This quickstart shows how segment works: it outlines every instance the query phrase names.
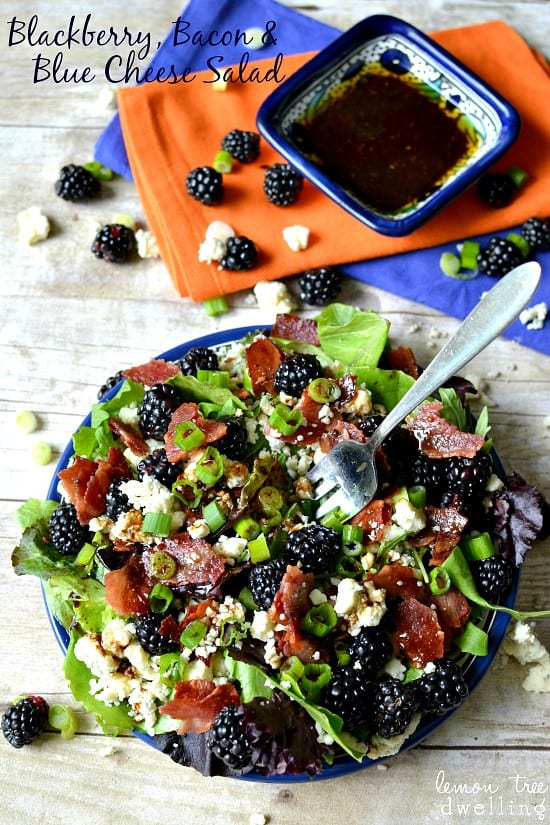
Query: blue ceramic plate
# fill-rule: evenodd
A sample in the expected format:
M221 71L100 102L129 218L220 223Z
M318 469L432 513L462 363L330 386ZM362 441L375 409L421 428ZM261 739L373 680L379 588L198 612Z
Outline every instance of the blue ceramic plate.
M488 616L484 628L488 633L489 639L488 655L481 657L469 656L463 667L470 693L476 687L489 668L498 651L506 632L510 617L506 613L498 612ZM167 361L174 361L183 357L191 347L212 347L238 340L259 327L242 327L214 333L197 338L157 356ZM340 757L331 766L327 766L313 779L325 779L338 777L371 767L383 760L374 761L366 758L360 764L350 757ZM426 719L406 742L402 751L413 748L432 733L451 716L453 711L432 720ZM65 449L58 463L48 491L48 499L59 500L58 485L58 472L67 466L73 454L72 440ZM47 615L54 634L64 654L68 651L69 639L67 632L52 613L44 596ZM308 775L293 775L278 777L265 777L252 773L239 778L247 781L270 782L312 782ZM513 607L519 582L519 574L516 575L512 589L502 601L503 606ZM154 738L135 730L135 736L155 748ZM501 465L493 452L493 457L498 473L503 475ZM110 398L117 393L118 385L106 395L105 399ZM88 427L92 421L89 414L81 424Z
M378 233L394 236L407 235L427 221L469 186L505 152L517 137L520 121L516 109L449 53L408 23L388 15L375 15L365 19L338 38L280 85L260 107L256 122L260 133L285 158L307 178L340 206ZM410 202L396 207L375 207L335 177L312 148L304 126L315 122L315 115L330 103L337 91L355 82L356 77L365 73L395 79L399 79L442 109L468 138L470 147L466 155L450 165L446 173ZM346 153L334 135L334 152ZM405 171L416 164L407 163L402 166ZM419 150L426 140L418 138ZM376 166L376 153L369 162ZM389 130L388 122L384 122L383 129Z

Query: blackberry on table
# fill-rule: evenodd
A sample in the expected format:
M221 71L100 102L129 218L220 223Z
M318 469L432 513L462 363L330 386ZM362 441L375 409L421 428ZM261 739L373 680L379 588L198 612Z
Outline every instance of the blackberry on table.
M477 257L477 265L479 272L495 277L501 277L523 262L523 256L517 245L511 241L500 237L494 237L489 240L487 245L478 252Z
M47 725L48 719L49 705L43 697L32 695L21 699L7 709L2 716L1 722L2 732L9 744L16 748L20 748L31 743L43 732Z
M82 201L92 197L99 193L101 186L100 181L96 178L86 169L82 166L74 164L69 164L61 168L59 179L55 183L54 187L57 195L66 201L77 202Z
M98 400L100 400L118 384L124 377L122 371L117 371L114 375L109 377L101 387L98 391L97 396Z
M389 676L384 676L378 683L373 695L372 704L372 714L371 719L373 732L377 733L386 738L402 734L408 726L417 707L416 691L413 682L405 684Z
M478 194L483 201L493 208L503 208L509 205L514 198L517 191L517 186L509 175L505 173L487 173L479 179L477 187Z
M301 529L293 531L289 534L285 547L284 555L288 563L295 565L300 563L304 573L312 572L319 573L327 570L332 562L341 551L341 535L331 528L312 523Z
M280 206L287 206L295 202L299 196L303 186L303 177L298 171L288 164L282 163L276 163L266 169L264 179L263 189L269 201L274 204Z
M121 485L125 482L125 479L119 479L114 481L110 484L105 496L105 515L114 522L118 519L120 515L133 508L128 497L121 489Z
M202 166L194 169L186 176L186 188L189 195L204 205L218 205L223 200L223 181L221 173L210 166Z
M171 489L172 485L177 479L182 469L181 464L169 462L165 448L160 448L155 450L140 460L137 466L138 479L141 480L147 476L153 477L166 487Z
M277 559L263 564L258 564L251 568L249 575L249 581L248 585L254 601L260 610L267 610L271 605L275 597L287 568L287 560Z
M207 347L194 347L189 349L187 353L175 363L184 375L191 375L196 376L198 370L217 370L219 366L218 356L215 351Z
M346 644L347 650L350 655L352 662L360 665L363 671L374 673L382 669L382 668L392 656L392 645L388 636L385 630L379 626L362 628L356 636L352 636Z
M479 592L486 600L492 603L497 602L510 588L512 583L514 570L513 565L506 557L500 554L496 554L488 558L472 562L471 567L472 573Z
M64 503L55 509L49 518L49 531L52 544L56 551L64 556L77 554L89 537L89 531L87 527L80 524L77 515L76 509L72 503Z
M258 251L254 242L245 236L236 236L234 237L229 237L226 242L226 252L220 263L223 269L235 271L246 271L254 267L258 259Z
M165 615L161 613L152 613L142 616L138 616L135 621L136 636L141 646L151 655L160 655L171 652L175 652L179 649L179 645L168 636L161 634L160 630L160 626L165 618Z
M319 306L324 306L338 295L341 289L342 275L336 268L329 266L307 270L302 273L299 279L298 283L300 290L299 296L300 300L310 305Z
M297 353L286 358L277 369L274 379L274 386L277 392L284 392L293 397L299 397L304 388L315 379L323 376L323 369L319 361L316 356L304 353Z
M122 263L127 261L131 256L135 248L135 235L132 229L122 224L105 224L97 234L93 242L91 249L95 256L108 262L115 263Z
M154 384L145 394L138 408L138 412L141 431L146 438L162 438L166 432L173 413L183 402L183 396L179 389L173 385L167 384Z
M344 725L349 731L366 722L369 718L369 710L372 692L372 685L366 677L364 672L351 666L345 666L335 670L329 682L322 689L319 704L341 717L344 721Z
M457 707L466 699L469 691L461 669L456 663L449 659L444 659L436 663L435 669L430 672L425 672L415 683L419 706L422 711L440 715Z
M225 417L220 419L226 424L227 430L224 436L214 443L217 450L228 458L235 461L241 461L246 457L247 445L247 430L245 421L241 418L231 417Z
M207 735L207 744L212 753L226 764L230 769L243 772L252 768L252 761L253 753L244 729L244 709L242 705L227 705L219 711Z
M224 136L221 142L221 148L231 154L231 156L242 163L250 163L257 159L260 153L260 135L255 132L235 129Z
M550 218L540 219L535 217L531 217L522 224L520 232L528 243L531 251L535 252L540 251L545 251L550 249Z

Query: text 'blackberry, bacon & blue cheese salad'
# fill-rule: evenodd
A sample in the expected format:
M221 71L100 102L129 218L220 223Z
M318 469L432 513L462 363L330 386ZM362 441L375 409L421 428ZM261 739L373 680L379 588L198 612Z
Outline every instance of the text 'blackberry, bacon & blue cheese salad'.
M501 479L493 464L487 410L475 422L464 402L465 382L457 378L426 402L387 438L377 456L380 483L375 498L347 523L334 511L318 521L308 469L341 439L364 441L419 374L412 350L389 345L389 323L374 312L331 303L314 320L281 314L272 328L214 348L194 347L176 362L159 359L124 371L119 389L93 407L90 422L73 435L74 456L58 474L61 502L29 500L16 514L25 533L13 554L15 572L40 576L51 612L69 636L64 671L75 698L94 714L106 733L137 728L174 759L206 774L276 776L287 774L317 775L337 758L372 759L396 753L421 722L457 707L469 692L461 665L469 657L486 655L488 636L483 623L494 608L526 619L527 615L497 604L514 582L515 571L534 540L542 535L546 503L539 491L515 474Z

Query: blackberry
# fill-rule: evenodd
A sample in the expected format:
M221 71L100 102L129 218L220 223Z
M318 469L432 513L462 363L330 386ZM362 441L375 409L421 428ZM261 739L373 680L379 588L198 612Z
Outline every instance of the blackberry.
M517 187L511 177L504 173L487 173L480 178L477 185L477 190L480 197L483 201L493 208L502 208L508 206L512 201L517 191Z
M338 270L330 266L307 270L301 274L298 283L300 290L299 296L300 300L310 305L319 306L324 306L338 295L341 289L342 275Z
M282 163L276 163L266 169L264 179L263 189L269 201L274 204L280 206L286 206L294 203L297 199L303 186L303 177L298 171L288 164Z
M158 612L136 617L135 624L136 636L141 646L151 655L160 655L171 652L175 652L179 649L179 645L168 636L161 634L160 627L166 615Z
M272 603L278 590L287 567L287 560L279 559L252 567L249 573L249 587L253 600L260 610L268 610Z
M121 489L121 485L124 483L125 479L118 479L111 483L105 495L105 513L109 519L115 522L121 514L129 511L132 507L128 497Z
M122 371L118 371L115 375L109 377L106 381L101 387L98 391L97 396L98 400L100 400L118 384L124 377Z
M176 364L184 375L191 375L196 376L198 370L217 370L219 366L218 357L214 350L207 347L192 347Z
M384 738L389 738L403 733L410 723L417 706L416 690L413 682L405 684L389 676L384 676L378 683L373 695L371 720L373 733L377 733Z
M364 671L375 673L380 670L392 656L392 645L386 632L381 627L366 627L361 629L358 635L350 637L346 645L348 651L354 664L358 663Z
M382 445L383 460L380 459L379 453L377 453L377 461L379 473L382 478L390 475L394 482L408 474L411 462L417 451L415 438L408 430L402 427L398 427L387 436ZM384 416L377 414L373 414L364 417L359 424L359 428L368 439L383 421Z
M45 699L39 696L27 696L8 708L2 716L1 725L3 734L7 741L15 748L20 748L33 742L43 731L46 727L48 720L49 705Z
M341 552L341 538L339 533L332 529L315 523L311 523L303 528L290 533L286 542L284 554L289 564L296 565L300 562L303 572L319 573L327 570L333 560Z
M59 179L54 184L55 191L58 196L67 201L76 202L82 201L92 197L99 193L101 186L99 180L94 177L89 171L82 166L73 164L69 164L61 168Z
M411 463L410 470L409 486L421 486L426 488L427 493L430 498L441 488L443 463L441 459L430 459L422 453L418 453Z
M231 769L235 771L244 772L252 768L252 749L247 739L244 727L244 709L242 705L227 705L219 711L207 735L207 744L212 753L221 760Z
M223 200L223 182L221 173L210 166L202 166L194 169L186 176L186 188L189 195L204 205L218 205Z
M304 388L316 378L323 376L323 369L317 357L311 354L297 353L286 358L277 369L274 379L274 386L277 392L283 392L294 397L299 397Z
M491 456L487 453L478 453L473 458L452 457L443 460L441 468L441 485L447 488L450 492L462 494L470 500L481 496L492 472L493 466Z
M415 683L419 705L422 711L440 715L457 707L464 701L468 694L468 688L461 669L456 663L448 659L439 661L431 672L425 672Z
M122 224L107 224L98 232L93 242L91 249L95 256L108 262L115 263L122 263L127 261L131 256L135 247L135 235L132 229Z
M496 602L510 589L513 578L513 565L507 558L500 554L496 554L488 558L472 562L471 567L473 576L480 594L488 601L492 603Z
M506 274L515 267L522 263L523 257L521 252L516 244L504 238L496 237L490 239L486 247L482 248L477 255L477 265L479 272L495 277L500 277Z
M64 556L71 555L76 555L88 538L89 534L88 528L80 523L78 519L76 509L72 503L62 504L55 509L49 518L49 531L52 544L56 551Z
M254 267L258 259L258 251L254 242L245 236L235 236L227 239L226 244L226 252L220 263L223 269L235 271L246 271Z
M529 244L530 250L534 252L539 251L545 251L550 249L550 219L541 219L532 217L523 223L520 230L521 234Z
M245 422L242 418L229 417L225 417L221 419L226 425L227 429L226 434L215 443L215 447L224 455L228 458L235 461L241 461L246 457L247 447L247 430Z
M147 476L151 476L155 478L166 487L170 489L183 469L179 463L171 463L168 459L165 448L159 448L154 451L140 460L137 466L138 477L140 481Z
M364 672L351 666L345 666L335 670L329 682L322 689L319 704L341 717L346 728L352 730L367 721L369 717L369 709L372 693L372 685L365 676Z
M234 158L242 163L250 163L257 159L260 153L260 137L258 133L249 131L243 131L235 129L223 137L221 144L222 149L229 152Z
M183 402L183 395L177 387L167 384L154 384L145 394L138 408L138 412L141 431L146 438L162 438L166 432L173 413Z

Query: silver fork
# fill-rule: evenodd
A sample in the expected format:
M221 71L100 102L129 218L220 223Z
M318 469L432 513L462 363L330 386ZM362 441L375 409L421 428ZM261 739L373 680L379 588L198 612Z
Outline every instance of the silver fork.
M507 327L511 324L532 298L540 279L541 267L537 262L527 262L513 269L483 296L446 344L438 353L406 394L388 414L365 444L349 440L339 442L305 476L313 483L315 498L320 499L337 489L320 503L316 516L323 516L337 507L348 519L369 503L375 494L378 485L375 457L376 451L388 435L422 402L477 355Z

